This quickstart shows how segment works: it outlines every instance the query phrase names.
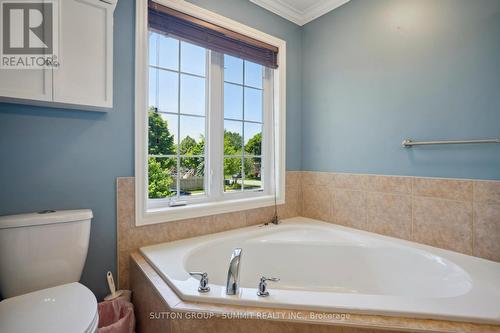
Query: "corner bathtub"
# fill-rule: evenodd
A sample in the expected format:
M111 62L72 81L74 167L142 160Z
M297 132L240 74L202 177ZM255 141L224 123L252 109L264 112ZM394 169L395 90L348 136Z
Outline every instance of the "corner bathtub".
M140 248L142 253L180 298L186 301L218 303L262 307L354 313L440 319L495 324L500 324L500 263L490 261L432 247L300 217L286 220L279 225L257 226ZM233 248L242 247L240 270L240 295L227 296L225 292L228 264ZM190 271L208 272L211 291L201 295L197 289L200 281L188 275ZM268 283L271 296L264 298L256 296L260 276L281 278L278 283Z

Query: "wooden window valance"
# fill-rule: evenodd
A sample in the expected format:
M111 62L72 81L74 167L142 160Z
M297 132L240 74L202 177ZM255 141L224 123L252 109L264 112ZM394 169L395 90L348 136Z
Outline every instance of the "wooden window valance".
M278 68L278 48L274 46L214 24L156 3L150 0L148 2L148 20L150 28L164 34L170 34L189 41L195 44L214 51L234 56L269 67L274 69Z

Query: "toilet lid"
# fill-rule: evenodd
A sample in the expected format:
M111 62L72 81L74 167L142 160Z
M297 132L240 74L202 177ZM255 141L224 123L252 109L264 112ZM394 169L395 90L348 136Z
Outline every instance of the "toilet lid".
M72 283L41 290L7 299L0 302L0 332L5 333L29 333L33 332L42 333L65 333L69 332L80 333L86 333L95 323L98 317L97 310L97 302L93 293L87 288L79 283Z

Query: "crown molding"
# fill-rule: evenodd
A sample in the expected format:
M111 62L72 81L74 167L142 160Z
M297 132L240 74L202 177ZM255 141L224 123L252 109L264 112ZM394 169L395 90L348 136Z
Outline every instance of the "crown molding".
M280 0L250 0L251 2L288 20L298 25L304 25L302 18L302 12L293 7L286 3Z
M282 0L250 0L251 2L268 10L300 26L302 26L319 17L337 8L350 1L351 0L326 0L320 1L308 7L304 10L300 10L294 7Z

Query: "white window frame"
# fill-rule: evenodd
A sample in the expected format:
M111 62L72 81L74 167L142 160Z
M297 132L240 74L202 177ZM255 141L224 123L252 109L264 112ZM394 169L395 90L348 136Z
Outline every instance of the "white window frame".
M238 211L275 205L275 191L277 204L285 204L285 180L286 96L286 42L282 40L182 0L154 0L159 4L232 30L279 48L278 59L279 69L272 70L272 80L264 80L264 84L273 85L264 91L274 91L274 98L264 98L264 103L270 103L267 108L274 111L271 117L263 119L265 126L263 136L264 140L261 154L269 161L265 164L268 169L263 171L264 181L264 186L272 185L271 191L267 190L257 195L251 192L231 193L223 194L218 200L197 203L193 202L187 206L173 207L166 205L167 200L155 200L154 204L148 203L148 179L147 174L148 140L148 75L149 71L148 42L148 26L147 17L148 11L147 0L136 0L135 97L135 197L136 225L139 226ZM211 125L208 129L208 134L212 140L219 140L223 142L223 128ZM223 179L217 179L223 174L222 170L211 175L212 166L207 166L206 178L210 178L209 183L223 185ZM209 108L222 109L224 100L208 98ZM209 163L216 158L222 161L223 147L219 151L215 150L210 152ZM222 75L221 71L212 71L211 75ZM210 84L208 89L223 89L223 87L214 87ZM269 173L274 170L274 181ZM222 118L219 124L224 124ZM217 60L222 61L221 55ZM208 66L213 66L211 61Z

